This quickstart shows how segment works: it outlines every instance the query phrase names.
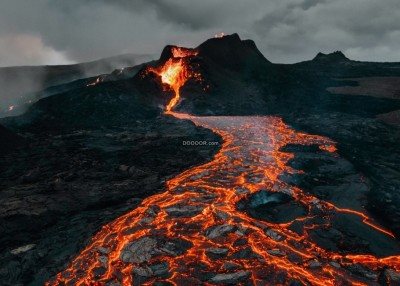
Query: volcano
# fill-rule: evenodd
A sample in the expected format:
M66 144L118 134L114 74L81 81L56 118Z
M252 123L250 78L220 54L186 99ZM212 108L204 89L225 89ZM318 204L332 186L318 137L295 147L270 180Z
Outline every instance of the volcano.
M264 57L251 40L241 40L237 33L219 38L213 38L190 50L196 51L196 56L185 58L192 74L179 89L180 96L173 109L193 114L214 115L221 114L252 115L259 114L322 113L343 112L365 116L381 114L400 108L397 100L375 98L355 96L331 96L327 89L342 85L357 85L351 78L376 77L398 77L397 63L365 63L348 60L340 51L326 55L320 53L312 60L291 65L273 64ZM155 73L149 73L149 68L157 69L172 59L184 58L173 56L173 51L180 47L166 46L157 61L94 78L88 81L82 81L66 87L62 85L59 92L53 86L51 96L36 103L22 116L12 118L6 125L23 126L25 123L43 125L50 117L56 129L61 126L88 127L128 124L138 118L154 117L162 112L176 92L172 89L166 89L162 79ZM131 107L123 108L126 104Z
M8 225L3 234L2 281L41 285L225 285L396 285L400 279L400 231L399 194L400 130L395 122L384 123L381 115L400 110L400 104L395 87L387 88L388 83L395 84L400 75L400 63L374 63L353 61L340 52L318 55L312 60L290 65L272 63L263 56L254 42L234 34L208 40L193 49L170 45L164 48L158 60L54 88L51 96L44 96L23 115L1 119L1 123L27 139L30 145L11 151L2 157L2 185L6 188L2 220ZM365 81L374 86L374 96L362 93ZM15 268L15 259L23 259L34 271L23 266ZM21 194L25 191L31 194L14 201L13 193ZM17 225L24 225L23 235L19 235ZM379 96L384 87L385 97Z

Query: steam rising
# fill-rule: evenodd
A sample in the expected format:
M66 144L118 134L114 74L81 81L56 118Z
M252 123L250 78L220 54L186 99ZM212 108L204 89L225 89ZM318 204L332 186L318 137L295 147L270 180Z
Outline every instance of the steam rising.
M117 56L87 63L62 66L30 66L0 68L0 117L17 115L22 113L33 103L46 95L42 91L49 87L69 82L77 79L90 77L112 72L113 70L136 65L151 60L153 56L145 55L126 54L126 55Z

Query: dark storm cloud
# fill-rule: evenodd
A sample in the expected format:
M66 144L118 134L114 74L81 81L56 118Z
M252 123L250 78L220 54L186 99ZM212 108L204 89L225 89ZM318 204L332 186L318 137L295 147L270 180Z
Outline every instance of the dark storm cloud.
M304 0L306 1L302 1L299 6L303 8L301 9L307 10L319 4L325 3L327 1L325 0L326 1L316 0ZM299 5L297 4L293 5L295 6Z
M61 63L83 61L124 53L147 54L159 54L165 44L175 43L182 45L195 46L204 40L220 32L230 33L237 32L244 38L253 38L266 57L275 62L293 62L313 58L318 51L327 52L342 49L350 58L362 60L400 61L400 0L270 0L201 0L90 0L86 1L74 0L37 0L33 1L19 0L2 0L0 4L0 65L54 63Z
M178 2L161 0L121 0L111 1L103 0L102 2L108 5L119 7L130 11L134 13L154 11L156 14L159 20L177 25L182 25L194 30L209 28L218 23L219 17L218 13L219 5L215 1L210 3L208 6L204 6L204 1L202 10L197 9L193 9L192 3L188 2L183 4ZM98 1L92 0L92 2L98 3Z

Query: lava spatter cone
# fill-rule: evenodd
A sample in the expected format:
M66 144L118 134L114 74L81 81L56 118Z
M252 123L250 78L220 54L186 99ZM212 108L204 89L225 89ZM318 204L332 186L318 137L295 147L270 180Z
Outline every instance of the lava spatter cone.
M170 56L160 67L152 68L153 67L148 68L148 72L152 72L156 74L161 77L161 82L168 88L172 89L174 93L174 97L172 99L167 105L165 109L166 112L170 112L178 103L180 99L180 90L183 85L191 78L196 76L197 74L192 71L188 64L187 58L192 57L197 55L197 51L190 49L183 48L177 47L172 47L169 49L165 49L160 59L165 58L166 54Z

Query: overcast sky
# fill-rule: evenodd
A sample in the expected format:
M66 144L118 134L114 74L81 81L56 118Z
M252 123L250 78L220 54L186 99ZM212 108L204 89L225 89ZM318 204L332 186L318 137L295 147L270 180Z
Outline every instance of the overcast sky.
M341 50L350 58L358 60L383 61L400 61L400 0L194 0L25 0L0 0L0 66L20 65L61 64L85 61L124 53L151 54L158 56L165 44L175 44L193 47L220 32L227 34L237 32L243 39L250 38L254 40L264 55L271 61L289 63L310 59L319 51L326 52Z

